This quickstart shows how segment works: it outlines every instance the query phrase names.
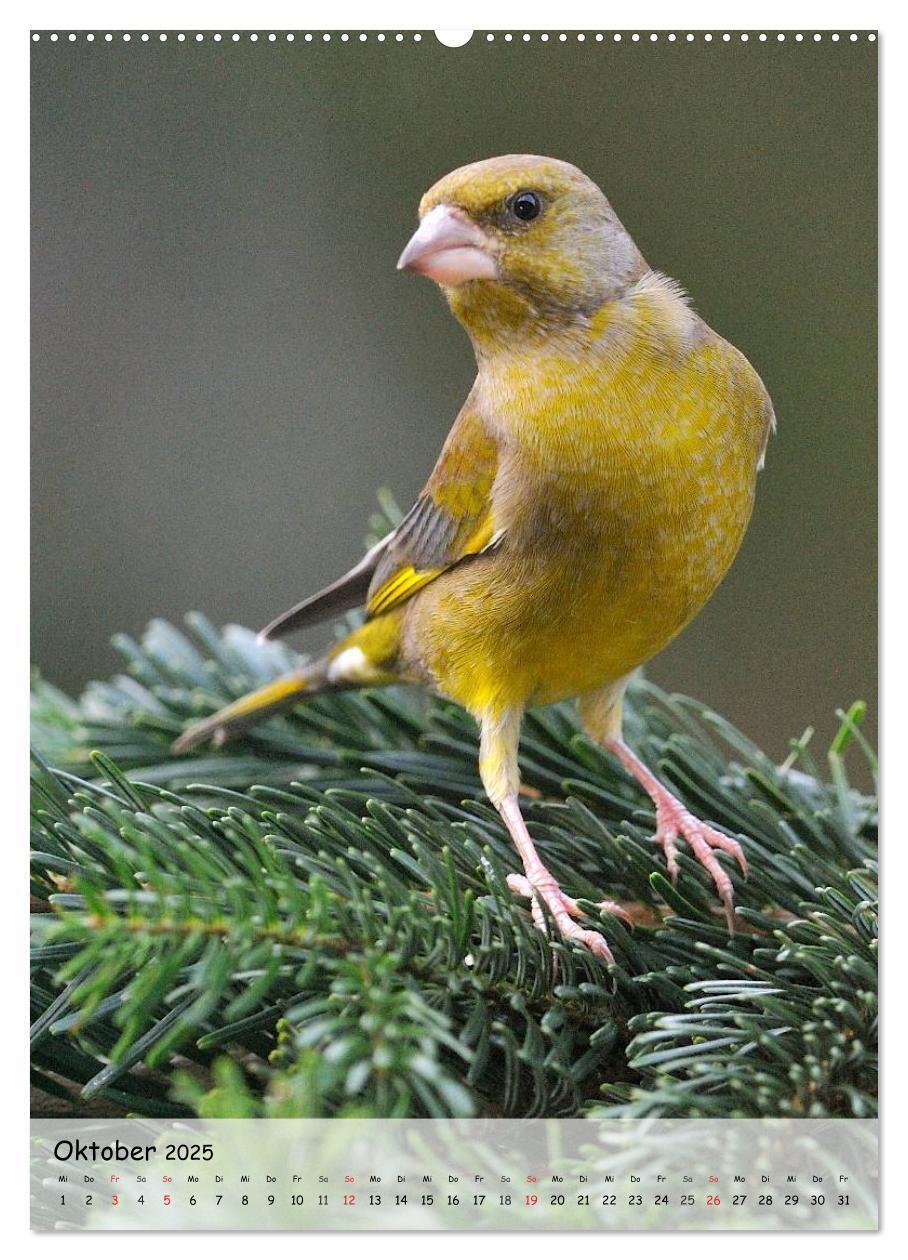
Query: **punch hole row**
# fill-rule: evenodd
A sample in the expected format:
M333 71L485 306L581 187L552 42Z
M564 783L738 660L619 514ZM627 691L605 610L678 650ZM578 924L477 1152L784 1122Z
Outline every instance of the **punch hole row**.
M607 33L599 32L589 35L584 32L561 33L556 35L545 32L526 32L521 34L490 32L485 35L487 43L501 39L508 43L517 40L528 43L534 40L545 43L555 41L563 43L574 40L582 43L588 39L597 42L611 41L615 43L628 42L680 42L693 43L701 39L704 43L719 42L767 42L774 39L778 42L785 42L787 38L799 43L809 39L818 43L826 39L836 43L841 41L858 42L861 37L858 33L843 34L838 32L816 32L809 35L798 33L789 36L782 32L774 33L727 32L718 34L712 32L660 33L621 32ZM876 33L868 33L867 42L876 42Z
M576 42L684 43L779 42L858 42L862 36L854 32L847 34L836 32L793 33L741 32L632 33L538 32L489 32L484 35L486 42ZM393 33L376 32L346 33L261 33L256 32L210 33L129 33L51 33L46 36L34 31L30 37L34 43L46 38L50 43L83 41L89 43L210 42L296 42L369 42L420 43L424 37L421 32ZM868 43L876 42L876 33L870 32L865 36Z

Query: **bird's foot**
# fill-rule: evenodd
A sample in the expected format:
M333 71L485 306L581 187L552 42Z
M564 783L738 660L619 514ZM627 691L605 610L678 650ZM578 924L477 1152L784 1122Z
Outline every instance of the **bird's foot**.
M734 886L730 877L717 859L714 850L718 849L732 856L738 863L745 877L747 873L747 863L742 847L738 841L718 831L693 815L665 787L661 789L655 801L657 814L657 830L653 840L661 846L665 856L668 872L673 884L677 882L679 871L677 856L677 841L679 836L683 837L694 856L710 875L723 904L729 932L734 933L736 921L734 910Z
M604 937L598 932L580 927L574 920L581 917L583 913L575 900L565 894L547 868L541 867L533 871L532 876L513 874L507 877L507 885L515 894L529 899L533 920L541 932L546 933L547 926L542 904L548 909L562 938L568 941L574 941L589 948L593 954L609 962L615 962L612 953ZM603 901L598 903L601 908L631 922L628 912L616 902Z

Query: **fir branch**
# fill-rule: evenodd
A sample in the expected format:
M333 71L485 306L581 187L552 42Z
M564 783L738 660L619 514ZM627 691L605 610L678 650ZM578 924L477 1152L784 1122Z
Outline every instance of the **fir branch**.
M570 705L529 714L521 750L528 818L552 871L589 905L606 895L635 903L636 928L602 916L616 966L539 934L504 882L515 861L509 842L478 784L474 722L453 705L402 689L323 695L289 715L272 719L222 751L175 759L169 745L187 722L289 668L298 658L234 626L221 634L194 616L191 637L156 621L141 644L119 639L130 671L72 701L39 679L35 682L34 914L33 1049L37 1080L143 1114L578 1115L593 1109L619 1115L869 1115L875 1108L875 802L848 787L845 756L868 756L857 707L843 715L824 783L803 739L779 768L728 723L695 702L637 682L628 696L629 739L703 816L747 837L750 878L736 881L742 931L729 942L705 871L683 855L676 889L649 842L654 822L649 801L580 730Z

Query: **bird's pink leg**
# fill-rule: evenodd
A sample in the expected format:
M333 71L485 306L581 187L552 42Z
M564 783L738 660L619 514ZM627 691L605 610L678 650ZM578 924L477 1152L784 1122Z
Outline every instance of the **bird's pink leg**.
M723 834L697 818L658 780L622 739L613 736L605 741L606 746L617 756L626 770L642 785L656 806L657 830L654 838L663 849L672 883L676 882L678 874L677 841L679 835L685 839L694 855L709 873L724 905L729 932L733 934L735 925L733 881L718 861L713 850L719 849L735 858L743 873L747 873L746 859L738 841Z
M573 920L583 914L575 901L563 893L555 878L542 863L522 816L516 794L505 796L497 807L522 860L525 874L508 876L507 883L512 892L530 899L533 920L541 931L546 932L546 922L541 903L545 904L563 938L585 945L596 955L610 962L615 960L605 939L599 932L579 927ZM614 902L601 902L601 907L630 921L626 911Z
M541 861L520 810L518 796L520 782L517 753L522 710L512 708L486 714L482 719L479 763L480 773L489 798L496 806L521 857L525 874L509 876L507 882L513 892L529 898L534 924L545 933L548 926L543 907L547 908L562 938L587 946L597 957L613 962L611 950L601 933L579 927L573 920L582 914L577 903L563 893L554 877ZM612 902L601 903L608 910L626 916L624 911Z

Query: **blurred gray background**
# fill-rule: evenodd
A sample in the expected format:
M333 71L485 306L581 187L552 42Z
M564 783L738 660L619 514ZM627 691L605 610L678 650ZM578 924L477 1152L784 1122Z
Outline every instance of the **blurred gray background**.
M296 41L124 43L33 44L33 653L43 674L71 691L120 667L108 637L117 629L139 634L150 615L179 619L188 608L257 627L357 559L377 488L387 484L406 507L420 489L473 377L470 347L432 284L394 271L423 190L453 166L496 153L534 151L572 160L601 184L650 263L684 283L703 317L747 354L767 383L779 417L745 547L723 587L692 627L648 669L655 681L705 699L781 758L791 737L813 723L825 744L835 727L834 708L874 696L876 627L876 44L704 43L486 42L449 51L426 32L420 42Z

